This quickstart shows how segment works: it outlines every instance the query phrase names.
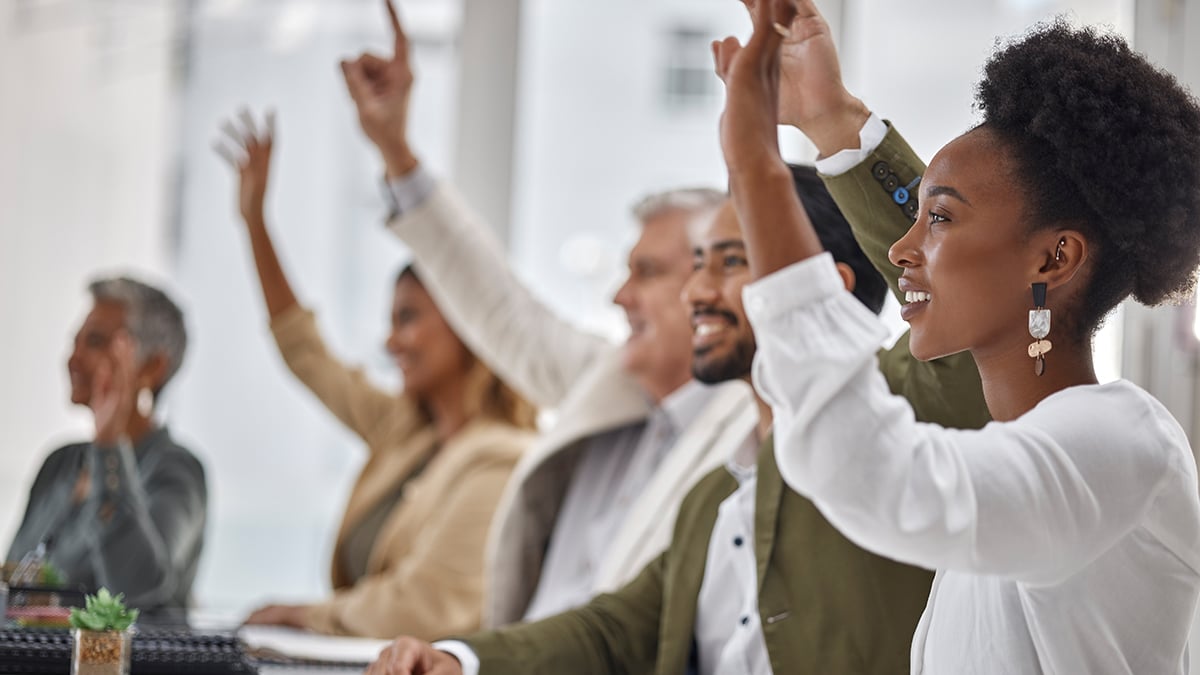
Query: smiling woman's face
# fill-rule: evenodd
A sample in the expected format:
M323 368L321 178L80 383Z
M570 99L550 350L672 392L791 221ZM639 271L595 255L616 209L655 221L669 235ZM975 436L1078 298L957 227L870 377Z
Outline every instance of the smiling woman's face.
M889 258L904 270L900 283L902 291L911 292L901 314L911 327L910 347L914 356L925 361L966 350L978 353L1002 350L1025 350L1030 339L1027 330L1028 310L1032 308L1031 284L1044 260L1029 231L1017 168L1006 147L985 126L964 134L944 147L931 162L921 182L919 217L908 233L891 247Z

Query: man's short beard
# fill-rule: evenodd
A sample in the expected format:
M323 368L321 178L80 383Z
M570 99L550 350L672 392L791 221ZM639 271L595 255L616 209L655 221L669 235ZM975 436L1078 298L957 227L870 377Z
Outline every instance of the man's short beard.
M693 375L695 379L705 384L716 384L746 377L750 374L756 349L756 342L753 335L739 338L733 349L727 356L718 358L699 354L694 355L693 364Z

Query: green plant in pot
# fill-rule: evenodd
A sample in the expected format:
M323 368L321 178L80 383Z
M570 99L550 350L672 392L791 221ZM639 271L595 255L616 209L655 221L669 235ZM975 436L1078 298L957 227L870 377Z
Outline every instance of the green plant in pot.
M101 588L97 594L85 597L85 609L73 608L69 616L74 640L71 675L129 675L130 669L132 627L138 616L138 610L127 608L123 601L123 594L112 595L106 588Z

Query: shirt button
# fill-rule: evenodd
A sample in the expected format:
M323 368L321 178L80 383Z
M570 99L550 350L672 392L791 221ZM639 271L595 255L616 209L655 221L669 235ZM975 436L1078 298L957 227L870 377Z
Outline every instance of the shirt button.
M108 475L106 482L107 487L111 490L117 490L119 487L119 481L116 475Z
M744 542L743 538L740 536L735 536L733 540L734 547L741 547Z
M110 470L115 471L118 467L118 460L116 456L112 454L109 454L106 459L106 467Z
M741 625L744 626L748 625L749 621L749 616L742 616L740 620Z
M887 162L881 161L872 166L872 174L876 179L881 181L885 179L891 171L891 169Z

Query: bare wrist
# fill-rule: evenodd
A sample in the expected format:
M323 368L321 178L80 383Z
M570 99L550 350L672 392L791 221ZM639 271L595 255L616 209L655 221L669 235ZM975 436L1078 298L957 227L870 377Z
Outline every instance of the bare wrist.
M385 165L386 175L388 179L402 178L418 167L419 161L409 147L405 144L398 144L390 147L380 146Z
M871 115L871 111L862 100L847 94L847 98L842 105L825 114L795 126L810 139L817 148L820 158L826 158L848 149L856 149L860 146L859 133Z

